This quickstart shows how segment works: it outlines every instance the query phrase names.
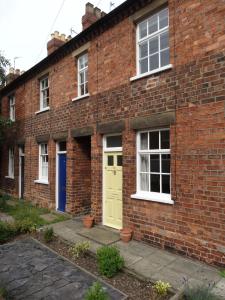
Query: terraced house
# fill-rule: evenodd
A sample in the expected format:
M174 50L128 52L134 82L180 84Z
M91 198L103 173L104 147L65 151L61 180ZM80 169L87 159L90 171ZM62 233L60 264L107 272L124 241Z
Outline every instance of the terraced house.
M134 238L214 264L225 266L225 45L225 0L128 0L107 15L88 3L83 19L83 32L69 40L55 32L48 44L48 56L29 70L12 81L0 91L2 116L11 118L14 124L8 131L1 153L1 170L0 187L6 192L32 201L42 206L79 215L91 212L98 223L115 228L130 227L134 232Z

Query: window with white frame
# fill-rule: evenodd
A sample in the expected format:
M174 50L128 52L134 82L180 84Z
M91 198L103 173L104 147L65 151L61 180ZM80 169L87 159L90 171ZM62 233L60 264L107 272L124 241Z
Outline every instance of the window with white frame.
M137 49L138 57L138 74L142 74L150 72L154 70L160 69L169 65L170 61L169 38L169 26L168 7L151 16L147 19L138 24L137 29L137 43L138 51Z
M88 95L88 55L86 52L85 54L79 57L78 60L78 97Z
M43 143L39 145L39 180L48 181L48 147L47 143Z
M49 108L49 79L50 78L46 77L40 80L40 110L45 110L43 109Z
M9 148L8 157L8 177L13 178L14 178L14 148L12 147Z
M11 121L15 121L15 95L10 95L9 98L9 117Z
M137 159L138 165L137 169L138 183L138 193L151 193L170 194L170 176L171 178L170 169L170 133L169 129L162 129L164 130L146 131L138 133L137 148Z

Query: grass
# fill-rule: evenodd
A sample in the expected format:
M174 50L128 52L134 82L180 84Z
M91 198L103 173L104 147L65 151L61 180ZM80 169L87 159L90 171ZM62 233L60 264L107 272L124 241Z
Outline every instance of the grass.
M11 216L17 221L22 221L26 220L26 221L30 222L37 227L39 227L50 224L67 220L68 218L67 216L63 215L59 215L55 213L52 214L56 217L55 218L52 222L49 222L43 219L40 215L50 213L49 209L44 208L40 208L33 205L31 203L25 202L21 200L16 200L16 205L13 206L6 203L0 210L1 211Z
M219 273L221 277L225 278L225 269L224 269L219 272Z

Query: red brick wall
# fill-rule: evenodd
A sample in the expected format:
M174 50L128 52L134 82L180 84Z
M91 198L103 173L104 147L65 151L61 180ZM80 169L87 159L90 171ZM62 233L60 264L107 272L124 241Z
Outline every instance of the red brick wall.
M224 225L225 215L223 183L225 179L224 150L224 125L225 55L224 20L225 4L218 0L193 1L175 1L169 0L170 20L170 41L172 69L130 83L130 77L134 76L136 63L135 52L135 26L131 18L127 18L92 41L89 50L89 83L90 97L79 101L70 101L77 96L76 61L72 55L67 56L46 71L49 72L50 92L50 111L35 115L39 108L39 93L38 76L27 82L16 91L16 102L21 104L17 109L20 126L16 134L25 137L25 197L44 206L55 207L55 142L50 136L49 145L49 185L41 185L34 182L38 175L38 147L35 136L68 130L67 159L67 182L68 210L74 213L85 211L90 207L86 200L91 198L91 209L97 221L102 221L102 136L97 133L97 124L124 119L127 127L123 133L123 153L124 157L123 178L123 206L124 226L132 226L135 238L169 249L173 249L187 255L215 264L225 265L225 229ZM130 119L139 116L148 116L170 110L176 110L176 123L171 129L172 180L172 196L175 202L173 206L146 201L131 199L130 195L136 193L136 132L130 129ZM70 129L93 125L95 133L91 138L91 146L77 143L70 135ZM18 194L18 168L13 182L5 178L7 166L6 147L2 158L1 187L10 192ZM7 99L3 98L3 114L7 116ZM82 181L84 173L87 181ZM91 150L91 162L88 154ZM90 184L91 189L85 189Z

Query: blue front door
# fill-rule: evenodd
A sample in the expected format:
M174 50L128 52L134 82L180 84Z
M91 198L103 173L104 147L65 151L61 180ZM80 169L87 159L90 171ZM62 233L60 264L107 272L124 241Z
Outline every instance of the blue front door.
M58 154L58 210L64 212L66 207L66 154L62 153L64 154Z

